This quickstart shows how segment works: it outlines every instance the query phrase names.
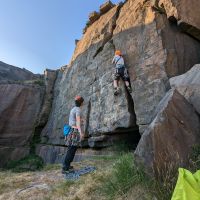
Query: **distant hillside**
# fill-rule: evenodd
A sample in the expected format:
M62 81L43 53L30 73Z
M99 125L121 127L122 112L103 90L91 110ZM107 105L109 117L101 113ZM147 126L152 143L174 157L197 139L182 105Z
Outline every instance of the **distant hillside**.
M13 66L0 61L0 79L1 83L3 81L19 81L35 79L39 76L37 75L36 75L29 71L23 68L24 69L22 69L18 67Z

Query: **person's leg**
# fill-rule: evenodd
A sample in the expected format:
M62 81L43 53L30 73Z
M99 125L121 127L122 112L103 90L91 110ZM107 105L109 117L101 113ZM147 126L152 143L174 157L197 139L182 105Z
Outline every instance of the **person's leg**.
M73 160L76 152L77 148L76 146L68 146L68 147L65 157L63 164L63 170L69 170L70 164Z
M119 78L118 69L116 69L115 72L114 76L113 74L114 78L114 84L113 82L114 88L114 95L118 95L119 93L119 85L118 87Z
M118 80L114 80L114 95L118 95L119 93L119 88L118 83L119 81Z
M132 94L132 90L131 86L128 81L125 81L125 83L126 87L130 94L131 92Z
M114 88L118 88L118 80L114 80Z
M128 73L128 70L125 68L124 67L122 78L124 80L126 87L130 93L132 92L132 88L131 87L129 79L130 80Z
M77 150L77 146L72 146L71 155L70 164L72 162L75 156L75 154Z
M130 82L126 81L125 82L126 87L130 87L129 83Z

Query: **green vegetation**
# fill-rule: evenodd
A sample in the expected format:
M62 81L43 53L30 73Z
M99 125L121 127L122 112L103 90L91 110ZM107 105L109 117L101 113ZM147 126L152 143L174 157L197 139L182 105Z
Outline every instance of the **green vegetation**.
M104 184L103 189L107 195L110 199L114 199L114 197L119 195L121 196L127 193L133 186L137 184L141 184L145 181L146 177L145 174L142 169L138 168L135 164L133 159L133 155L132 153L128 153L120 156L118 160L114 163L113 168L112 174L106 179Z
M40 86L44 86L45 84L44 80L42 79L36 79L38 80L34 80L34 84L36 84Z
M111 172L107 177L102 180L102 191L107 198L105 199L117 199L117 197L122 197L122 199L131 199L132 193L138 193L138 198L143 199L151 199L155 197L160 200L167 200L171 199L174 188L177 180L178 174L177 170L174 172L174 166L169 166L167 173L163 177L162 175L162 180L156 180L148 176L145 172L143 167L136 165L134 158L133 153L128 152L124 152L116 158L112 165Z
M190 170L193 172L195 172L200 169L200 145L195 145L194 147L193 145L192 152L190 158Z
M52 190L52 193L57 196L67 197L69 191L71 186L72 186L76 183L73 181L63 181L59 183L54 186Z
M49 171L56 170L60 170L61 168L61 164L46 164L45 166L44 164L43 171Z
M14 189L21 189L30 185L30 180L33 185L35 180L37 184L38 179L41 175L40 184L47 184L51 189L47 192L35 189L39 199L54 200L52 199L87 200L89 199L108 200L116 199L114 200L138 200L136 199L145 200L151 199L164 200L170 200L177 179L177 175L174 175L173 166L170 167L166 177L162 177L160 181L153 179L146 175L143 168L137 166L132 152L126 152L126 148L117 146L117 150L121 148L122 152L118 152L114 155L102 156L97 157L91 160L86 160L79 163L73 163L73 166L78 169L85 166L91 165L97 168L95 172L82 176L79 180L73 181L65 181L61 172L61 164L50 164L43 166L42 160L37 156L33 155L16 162L9 163L9 168L12 170L0 172L0 177L3 181L0 181L0 198L5 189L10 187L10 191L14 191ZM26 172L28 171L40 170L37 172ZM13 173L17 171L22 173ZM198 151L195 152L199 155ZM18 183L15 183L16 179Z
M123 142L119 141L121 142L117 142L113 145L112 150L115 152L117 152L117 154L121 154L119 155L130 152L131 147L130 144L125 143L127 142Z
M40 135L42 131L42 129L45 127L41 126L35 126L33 130L33 135L32 139L30 143L30 154L35 154L36 146L38 144L41 142L41 138Z
M16 178L12 172L10 171L2 171L4 172L0 172L0 195L4 193L4 192L8 192L13 189L21 188L25 187L27 183L27 179L20 179ZM1 195L0 198L1 200Z
M158 174L158 176L160 179L160 180L152 182L151 192L154 191L155 191L155 197L156 195L159 200L166 200L171 199L178 177L178 173L177 166L178 165L174 166L176 164L167 163L166 165L165 175L163 176L162 174ZM188 170L192 172L193 173L200 169L200 145L196 145L192 147L192 152L189 158L189 165Z
M34 171L42 169L44 164L42 158L36 155L31 155L27 156L20 160L16 161L11 161L8 163L6 168L12 170L14 172L21 172L30 171Z

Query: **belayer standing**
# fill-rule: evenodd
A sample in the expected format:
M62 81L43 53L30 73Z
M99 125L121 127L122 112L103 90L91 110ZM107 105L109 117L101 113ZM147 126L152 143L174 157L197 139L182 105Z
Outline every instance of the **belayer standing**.
M81 123L81 111L83 104L84 100L83 97L79 96L76 96L75 99L75 107L72 108L70 112L69 119L69 126L71 126L71 130L69 134L67 135L66 140L66 145L68 146L66 154L64 160L63 164L62 173L65 173L69 171L69 169L74 168L71 166L70 165L73 160L77 149L79 145L81 140L84 138L84 134L82 130Z
M113 64L115 64L114 82L114 95L118 95L119 93L119 81L120 77L121 77L123 81L124 81L127 88L130 93L132 92L132 90L130 84L130 80L129 82L130 78L129 77L127 68L125 67L124 60L122 56L120 51L118 50L116 50L115 53L115 55L112 61Z

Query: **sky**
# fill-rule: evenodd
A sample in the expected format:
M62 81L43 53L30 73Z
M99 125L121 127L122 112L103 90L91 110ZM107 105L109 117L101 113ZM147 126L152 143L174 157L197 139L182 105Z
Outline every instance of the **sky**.
M73 54L75 46L75 39L80 39L82 36L82 31L88 19L89 13L95 10L98 11L100 5L107 0L27 0L0 0L0 61L19 67L28 69L34 73L38 73L42 74L45 69L57 69L64 65L68 64ZM113 3L117 3L121 0L112 0Z

